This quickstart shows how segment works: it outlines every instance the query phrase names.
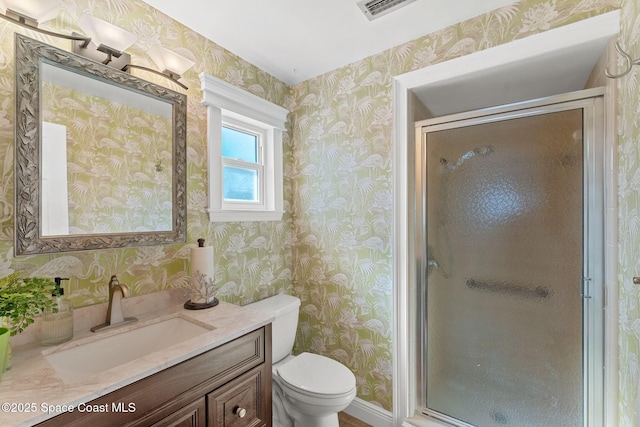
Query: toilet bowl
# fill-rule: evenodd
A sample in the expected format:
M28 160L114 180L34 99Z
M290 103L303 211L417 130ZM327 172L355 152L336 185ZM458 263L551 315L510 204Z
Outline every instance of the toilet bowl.
M337 412L345 409L356 396L356 382L354 374L344 365L328 357L305 352L295 356L291 355L297 324L300 300L288 295L281 294L246 306L246 308L267 313L275 317L272 326L273 376L273 427L339 427Z
M277 374L275 378L282 390L285 410L293 419L295 427L338 427L338 420L337 413L345 409L352 401L356 394L356 384L354 375L348 368L336 361L327 357L310 353L301 353L276 368Z

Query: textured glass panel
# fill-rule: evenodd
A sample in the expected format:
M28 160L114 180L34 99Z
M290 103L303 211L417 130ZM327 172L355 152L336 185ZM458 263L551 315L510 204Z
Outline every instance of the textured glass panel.
M258 200L258 171L254 169L249 169L225 165L223 169L224 191L224 200L231 200L257 202Z
M247 162L254 163L258 163L258 137L253 134L241 131L236 129L222 126L222 156L228 158L240 160Z
M427 408L478 426L581 426L583 420L582 332L582 299L580 295L580 279L582 275L583 198L582 187L582 110L567 111L427 133L427 250L429 257L427 285Z

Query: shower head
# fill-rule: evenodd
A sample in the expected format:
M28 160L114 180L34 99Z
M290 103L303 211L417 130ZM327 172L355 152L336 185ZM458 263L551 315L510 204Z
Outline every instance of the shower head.
M477 147L465 153L452 165L448 160L444 158L440 158L441 165L451 171L455 170L459 166L467 160L475 156L483 157L483 158L488 156L494 152L493 146L489 145L487 146Z
M479 147L475 148L472 152L482 157L485 157L493 153L494 151L493 147L490 144L489 146Z

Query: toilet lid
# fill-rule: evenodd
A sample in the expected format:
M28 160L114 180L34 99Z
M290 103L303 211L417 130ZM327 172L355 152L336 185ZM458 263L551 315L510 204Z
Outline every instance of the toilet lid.
M302 353L278 368L278 373L281 379L290 385L298 389L318 394L334 395L347 393L355 388L355 377L349 369L340 363L327 357L310 353Z

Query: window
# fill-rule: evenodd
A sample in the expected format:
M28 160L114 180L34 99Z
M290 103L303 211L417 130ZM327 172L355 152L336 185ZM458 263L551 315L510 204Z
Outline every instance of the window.
M209 215L211 221L275 221L281 219L283 211L282 133L285 129L287 110L203 72L201 76L203 95L203 104L207 106L208 112L209 201Z
M240 203L240 208L243 204L252 203L260 207L264 198L264 170L262 148L266 133L258 129L252 129L237 122L231 122L223 119L222 130L222 159L223 177L222 181L223 189L223 204L231 206Z

